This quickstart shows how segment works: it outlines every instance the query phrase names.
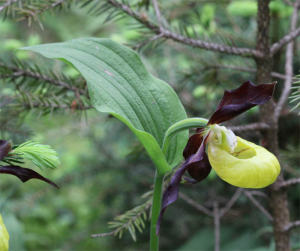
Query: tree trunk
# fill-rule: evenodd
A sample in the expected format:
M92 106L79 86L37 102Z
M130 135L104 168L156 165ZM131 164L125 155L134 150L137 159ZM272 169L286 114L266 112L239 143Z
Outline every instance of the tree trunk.
M269 6L270 0L258 0L257 30L257 42L256 49L262 52L266 56L261 59L256 59L257 69L257 84L268 83L272 82L271 76L272 68L272 59L269 55L270 48L269 39L270 17L270 13ZM280 183L284 180L282 171L276 182L270 186L271 194L271 204L274 218L273 227L275 242L277 251L286 251L290 250L290 239L289 232L284 231L284 227L289 224L289 212L288 207L287 194L285 189L277 189ZM263 146L278 157L278 122L274 115L275 105L273 100L261 106L260 113L261 122L268 124L270 128L263 132L262 141Z

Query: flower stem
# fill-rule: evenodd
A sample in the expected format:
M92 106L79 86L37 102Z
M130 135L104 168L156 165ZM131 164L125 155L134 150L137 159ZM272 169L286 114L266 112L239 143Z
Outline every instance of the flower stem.
M166 132L163 144L162 150L165 156L166 156L170 141L171 141L172 137L173 137L177 134L185 130L188 130L194 128L205 127L208 121L207 119L199 118L190 118L186 119L179 121L171 126L169 128Z
M150 251L158 251L159 249L159 236L156 236L156 226L161 207L162 185L163 187L164 174L161 174L156 171L156 173L154 183L153 200L151 218L150 237Z

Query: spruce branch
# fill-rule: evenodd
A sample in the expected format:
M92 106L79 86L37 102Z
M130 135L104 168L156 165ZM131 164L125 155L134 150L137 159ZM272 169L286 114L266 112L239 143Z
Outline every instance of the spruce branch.
M159 24L160 27L162 24L162 18L161 13L159 8L158 3L156 0L152 0L153 6L155 10L157 20Z
M75 110L85 110L92 109L95 107L91 106L87 106L81 107L82 106L75 107L71 105L73 104L67 105L51 104L43 102L44 103L32 102L34 103L27 102L29 103L22 103L21 106L24 106L22 107L30 109L35 108L46 108L55 109L70 110L74 111Z
M272 45L270 50L271 54L271 56L273 56L277 53L286 45L291 41L298 37L300 34L300 27L298 27L298 28L286 35L281 39L277 42Z
M293 56L294 40L290 40L287 46L286 51L285 73L287 77L284 83L284 87L281 95L274 112L274 116L277 120L279 117L284 105L288 98L291 88L293 81ZM298 11L300 7L300 0L296 1L298 2L295 2L294 9L291 19L291 32L295 31L296 26L298 17ZM300 34L300 27L299 29L299 36Z
M9 6L13 6L11 8L11 13L13 17L17 17L17 21L28 19L29 24L31 24L32 20L37 21L43 30L43 26L39 18L39 15L43 13L57 8L61 9L65 6L69 7L71 3L77 1L75 0L50 0L32 1L26 0L28 1L15 0L11 0ZM12 5L16 2L20 2L20 4L16 5ZM2 5L0 8L0 12L2 10L1 9ZM5 13L6 17L7 13Z
M5 4L4 2L4 4L0 6L0 12L5 9L9 7L15 3L16 2L21 0L9 0L8 2L7 0Z
M79 105L77 101L75 99L71 100L64 100L58 97L54 97L50 98L40 97L36 95L26 93L22 93L21 97L19 99L19 104L15 105L17 106L21 106L25 108L31 109L36 108L45 108L53 110L55 109L70 110L74 111L77 110L84 110L91 109L94 107L90 105L84 105L86 106Z
M42 71L38 66L32 67L23 63L17 62L13 65L8 65L2 62L0 62L0 79L9 79L13 80L21 78L30 78L34 80L42 81L47 84L56 86L64 90L68 90L82 95L86 95L86 91L75 86L73 81L64 76L62 76L62 77L69 82L67 82L66 82L60 79L58 75L52 72L51 72L48 77L45 73L42 73Z
M294 83L296 85L290 89L295 90L289 98L293 100L290 101L290 103L296 102L297 100L297 104L290 110L292 111L299 107L300 107L300 75L299 75L296 77L299 81L298 81ZM300 112L297 114L300 115Z
M91 104L90 100L83 97L80 99L67 95L61 95L59 96L52 93L50 96L41 95L19 91L18 95L16 96L16 100L15 104L10 105L12 106L19 107L23 109L23 111L34 111L36 110L39 114L39 116L48 114L52 114L55 111L64 111L68 110L73 113L74 111L78 112L94 108Z
M158 34L160 35L156 35L139 43L130 47L134 50L136 50L144 46L145 45L149 44L149 43L159 39L163 37L163 34Z
M141 234L145 226L145 225L144 221L148 220L147 214L147 210L151 207L152 203L152 196L150 196L150 198L143 204L132 209L128 211L124 214L115 217L114 221L108 223L110 228L115 228L115 230L111 232L99 234L95 234L91 235L92 238L103 237L113 235L118 235L120 239L123 235L123 231L128 230L130 233L133 240L136 241L136 228ZM147 196L152 195L152 193L147 195Z
M290 33L286 35L281 39L277 42L272 45L270 49L270 53L272 57L277 53L286 45L297 38L300 34L300 27L296 28L298 13L300 6L300 1L298 0L296 0L292 5L294 8L293 14L291 20L291 29ZM285 2L290 2L290 3L292 2L288 0Z
M41 4L37 9L30 12L29 13L33 16L35 16L44 12L49 11L47 10L53 9L61 5L65 2L66 2L70 0L59 0L54 2L50 4L49 4L46 2L45 4Z
M140 233L145 227L144 221L150 220L151 216L147 217L147 213L148 209L152 206L153 200L153 190L152 190L145 193L141 198L149 198L145 203L130 210L121 215L115 217L113 222L109 222L109 228L115 228L115 230L106 233L96 234L91 235L92 238L103 237L113 235L118 235L120 239L123 235L123 231L129 231L133 240L136 241L136 228ZM171 177L175 170L173 172L168 174L166 178L163 183L163 187L167 187L170 181Z
M143 15L138 12L134 10L128 5L119 2L115 0L106 0L109 4L120 10L128 15L132 17L140 23L145 27L149 29L153 32L158 35L162 35L164 38L173 40L180 43L194 47L208 50L213 51L235 55L240 55L240 56L260 58L264 56L256 50L247 48L242 48L218 44L204 41L187 37L181 35L171 31L158 24L157 24L150 20L147 16Z

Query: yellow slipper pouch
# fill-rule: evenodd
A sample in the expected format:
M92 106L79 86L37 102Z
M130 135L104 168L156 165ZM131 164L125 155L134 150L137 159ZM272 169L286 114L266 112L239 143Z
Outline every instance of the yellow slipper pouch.
M230 153L221 146L209 141L207 150L209 161L212 167L220 177L222 179L232 185L245 188L260 188L265 187L273 183L276 179L280 172L280 164L275 156L264 148L239 137L237 137L237 145L232 153Z

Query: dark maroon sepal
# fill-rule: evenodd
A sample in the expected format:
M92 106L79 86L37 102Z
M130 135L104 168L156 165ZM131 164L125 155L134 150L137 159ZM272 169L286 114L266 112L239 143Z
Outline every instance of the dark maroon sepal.
M205 140L198 150L196 154L194 154L187 158L183 166L178 169L172 178L169 187L165 191L163 196L162 209L158 218L156 229L156 235L159 235L162 218L167 207L171 204L175 202L178 198L179 187L182 177L187 170L189 171L190 168L193 168L193 176L192 176L195 180L184 178L189 182L194 184L203 180L207 177L211 170L211 166L208 160L207 153L206 155L205 148L206 143ZM195 171L197 165L199 170Z
M202 133L204 129L205 128L198 128L196 134L192 135L189 139L187 144L183 152L183 155L185 159L186 159L197 152L199 149L202 143L203 139Z
M196 160L197 156L196 155L192 163L190 163L188 167L188 171L191 177L198 182L200 182L207 178L207 177L211 171L212 167L211 166L207 155L205 151L202 154L201 152L201 156L198 156L198 160ZM192 182L187 179L190 183L194 183L196 182Z
M11 149L12 145L11 147L11 141L1 140L0 141L0 160L1 160L8 154Z
M273 94L276 81L271 84L265 84L255 85L249 81L247 81L242 85L238 88L230 91L225 91L223 97L218 106L215 112L211 117L207 125L214 124L218 124L227 121L248 110L255 106L263 104L270 100Z
M21 166L0 166L0 173L2 173L14 175L18 177L21 181L25 183L27 181L31 179L38 179L46 182L55 187L59 189L59 188L55 183L48 179L42 176L36 172L30 169L19 167Z
M162 209L158 218L158 219L156 227L156 235L159 235L162 218L167 207L171 204L177 200L178 196L179 186L183 175L186 171L188 167L187 160L184 165L178 169L172 178L172 179L169 186L165 191L163 196Z

